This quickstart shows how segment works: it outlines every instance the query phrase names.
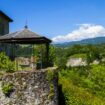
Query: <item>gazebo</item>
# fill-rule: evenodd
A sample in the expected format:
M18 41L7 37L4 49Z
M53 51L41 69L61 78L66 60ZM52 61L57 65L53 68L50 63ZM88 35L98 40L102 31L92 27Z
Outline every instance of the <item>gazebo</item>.
M46 59L47 63L46 61L48 67L49 55L49 46L52 41L44 36L42 36L29 30L27 26L25 26L25 28L23 30L12 33L6 35L0 36L0 43L2 44L6 44L6 45L10 44L15 46L17 44L23 44L21 45L26 44L32 44L30 45L39 44L45 44L46 48ZM15 49L14 50L15 52Z

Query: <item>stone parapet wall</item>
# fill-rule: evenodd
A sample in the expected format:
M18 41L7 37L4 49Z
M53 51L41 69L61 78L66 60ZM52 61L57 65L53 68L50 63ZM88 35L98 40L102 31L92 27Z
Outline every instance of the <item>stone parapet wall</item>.
M16 72L12 74L8 74L4 75L2 81L0 83L0 105L58 105L58 79L56 70L53 70L54 74L54 77L50 82L47 78L47 74L48 76L47 71L49 70L43 70L41 71L24 71ZM12 83L13 85L13 90L10 94L9 96L5 96L5 95L2 90L2 87L6 85L7 84L9 83ZM54 90L55 91L50 91L53 90L51 86L53 86Z

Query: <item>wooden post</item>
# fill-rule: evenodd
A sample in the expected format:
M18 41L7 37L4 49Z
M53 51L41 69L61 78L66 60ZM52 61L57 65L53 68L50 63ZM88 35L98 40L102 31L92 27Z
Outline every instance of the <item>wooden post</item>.
M47 63L46 65L48 68L49 64L49 43L47 43L46 46L46 63Z
M31 57L32 69L32 70L36 69L34 67L34 44L32 44L32 57Z

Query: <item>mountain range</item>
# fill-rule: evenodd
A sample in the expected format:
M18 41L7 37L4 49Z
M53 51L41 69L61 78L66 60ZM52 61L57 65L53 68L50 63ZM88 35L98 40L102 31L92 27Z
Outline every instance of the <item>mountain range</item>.
M71 46L77 44L100 44L105 43L105 37L95 37L97 38L92 38L86 39L79 41L77 41L67 42L54 44L55 46L60 47L64 47Z

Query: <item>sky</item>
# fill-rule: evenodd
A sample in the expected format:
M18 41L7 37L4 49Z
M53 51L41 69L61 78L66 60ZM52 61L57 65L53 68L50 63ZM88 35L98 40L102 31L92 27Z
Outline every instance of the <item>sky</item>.
M105 0L0 0L0 10L2 10L4 12L14 20L14 22L10 24L10 32L18 31L19 30L23 29L27 20L27 22L29 29L35 32L45 36L52 39L55 43L63 42L67 42L80 40L88 38L92 38L96 37L105 36Z

